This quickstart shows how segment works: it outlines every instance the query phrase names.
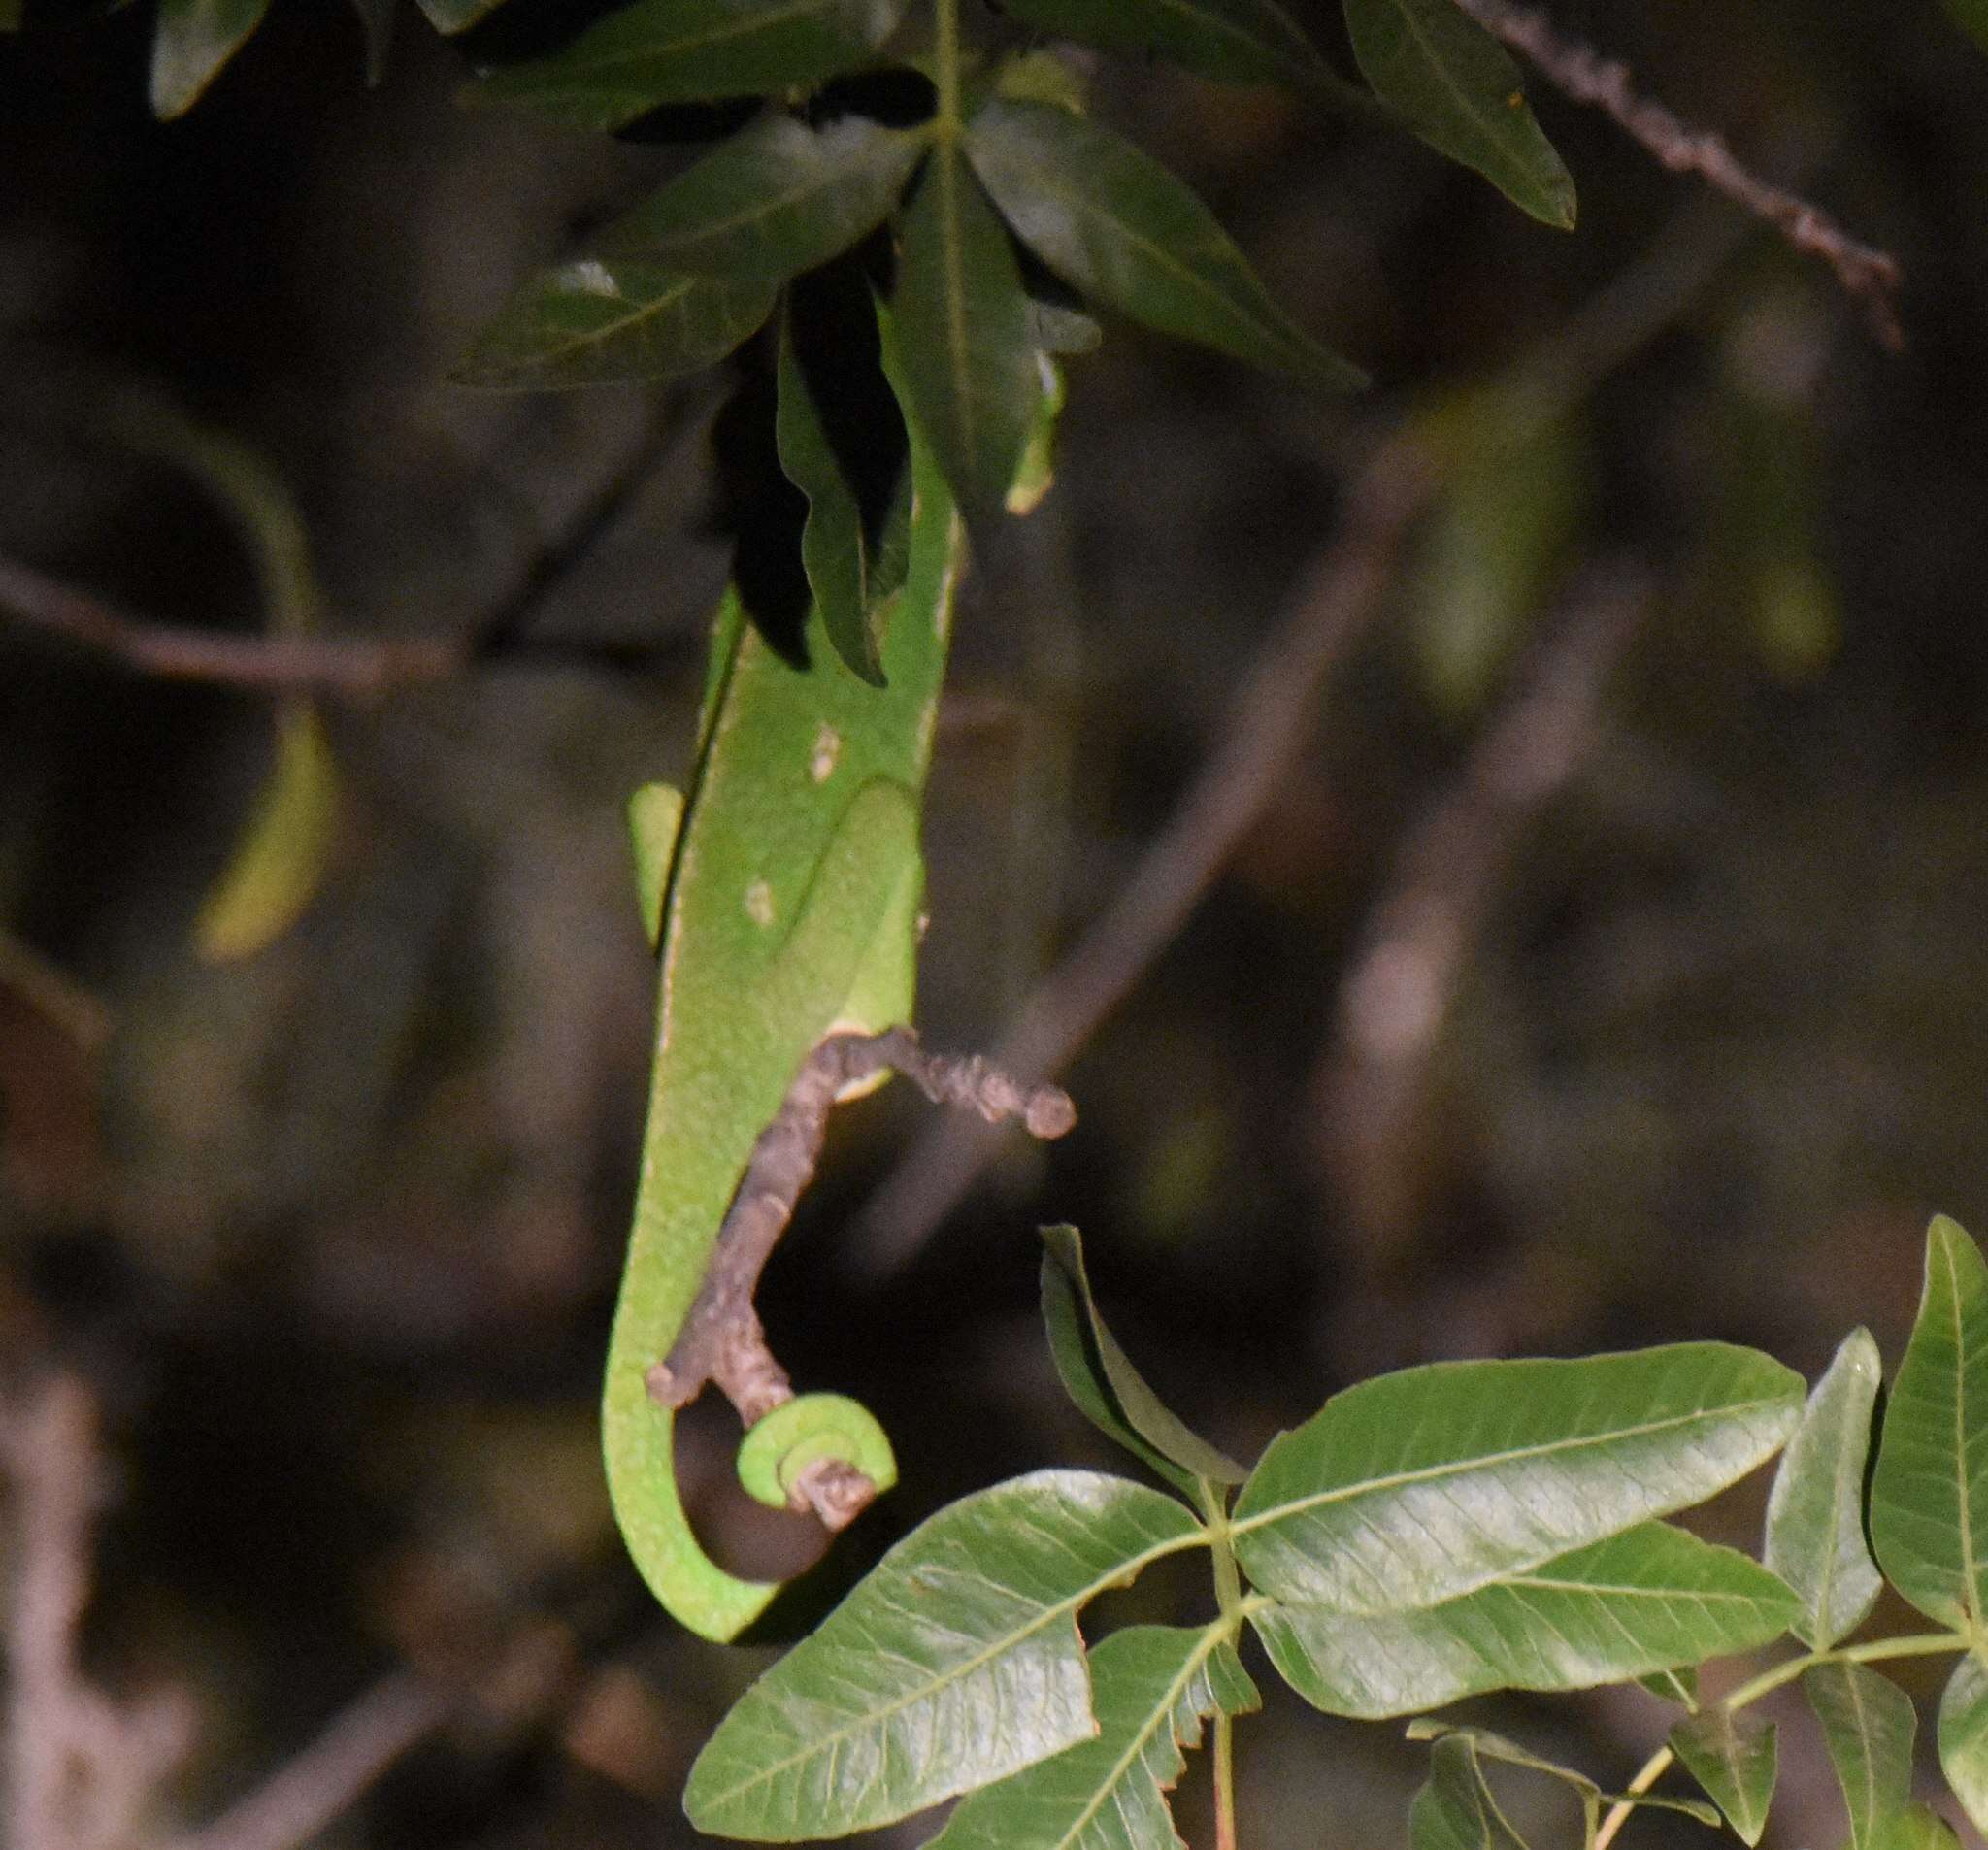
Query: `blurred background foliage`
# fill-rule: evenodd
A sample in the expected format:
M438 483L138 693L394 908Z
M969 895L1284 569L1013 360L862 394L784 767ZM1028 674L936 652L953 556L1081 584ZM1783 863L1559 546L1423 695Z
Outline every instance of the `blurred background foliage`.
M898 1088L847 1113L764 1305L798 1377L862 1396L899 1440L904 1485L830 1556L818 1599L942 1500L1023 1467L1113 1461L1056 1395L1034 1311L1037 1221L1079 1222L1108 1315L1155 1382L1242 1456L1359 1374L1441 1356L1585 1350L1693 1335L1759 1342L1812 1373L1860 1319L1897 1361L1930 1208L1988 1229L1988 644L1981 621L1988 147L1982 52L1938 9L1561 5L1555 18L1904 263L1906 353L1885 353L1828 276L1534 82L1533 104L1580 185L1579 230L1553 233L1407 137L1133 59L1099 63L1094 108L1193 182L1301 324L1375 376L1364 399L1330 400L1124 326L1073 367L1055 491L985 548L966 592L932 795L923 1024L939 1045L983 1047L1128 875L1222 727L1243 667L1322 554L1373 434L1409 420L1454 467L1395 572L1383 618L1335 669L1305 753L1190 922L1068 1074L1083 1123L1051 1152L1013 1149L931 1239L888 1248L862 1211L921 1121ZM652 988L619 831L625 792L687 763L706 617L727 567L711 523L710 424L724 383L498 397L440 380L517 281L623 210L681 156L454 105L463 64L411 17L371 90L350 8L282 4L194 112L167 127L148 116L146 8L0 40L0 554L163 623L460 642L460 671L314 708L152 677L0 618L0 1370L80 1369L102 1399L116 1479L89 1637L113 1680L187 1686L203 1726L165 1816L206 1817L397 1662L477 1691L335 1829L354 1845L687 1840L673 1797L702 1734L760 1661L676 1635L621 1562L597 1474L593 1406L640 1134ZM1394 1841L1422 1757L1396 1737L1280 1709L1244 1736L1243 1800L1264 1846ZM1526 691L1611 583L1637 591L1588 664L1583 720L1545 742L1553 774L1493 789L1497 748L1538 746ZM1668 1725L1655 1701L1508 1711L1541 1747L1619 1778ZM811 1544L724 1491L729 1442L717 1418L685 1437L705 1525L732 1558L767 1567ZM1788 1733L1773 1841L1839 1835L1822 1764ZM254 855L282 918L229 896ZM1438 950L1396 927L1434 896ZM1327 8L1292 5L1343 64Z

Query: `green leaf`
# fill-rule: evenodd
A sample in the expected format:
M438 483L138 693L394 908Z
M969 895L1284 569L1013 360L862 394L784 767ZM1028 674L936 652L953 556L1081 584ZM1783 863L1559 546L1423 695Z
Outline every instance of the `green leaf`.
M577 126L612 131L662 105L806 87L868 62L901 19L908 0L638 0L600 20L552 56L487 72L480 93L486 99L522 102Z
M1870 1533L1879 1565L1900 1593L1925 1614L1942 1623L1979 1628L1988 1617L1988 1269L1974 1243L1954 1221L1937 1216L1929 1228L1924 1290L1917 1317L1886 1408L1871 1493Z
M416 0L416 4L435 29L445 34L458 33L477 23L502 4L504 0Z
M1044 386L1029 334L1027 302L1008 234L955 147L935 148L903 221L900 262L893 305L904 375L913 413L971 521L997 518L1016 471Z
M1763 1561L1802 1596L1806 1610L1796 1634L1812 1646L1823 1650L1850 1633L1869 1614L1883 1584L1864 1535L1864 1490L1882 1367L1873 1338L1861 1327L1846 1338L1813 1391L1779 1466L1769 1504Z
M22 26L25 0L0 0L0 32L17 32Z
M1818 1720L1847 1808L1851 1850L1871 1850L1885 1821L1904 1809L1910 1800L1916 1720L1911 1700L1891 1680L1860 1664L1838 1662L1817 1665L1803 1672L1802 1689Z
M645 260L587 258L540 273L522 286L480 334L449 377L463 385L531 389L668 379L702 369L727 356L767 318L779 286L759 279L739 281L689 276Z
M1960 1659L1941 1696L1938 1718L1938 1743L1941 1767L1949 1787L1977 1831L1988 1830L1988 1669L1977 1650L1971 1650Z
M1496 40L1450 0L1344 0L1345 16L1359 68L1379 97L1401 111L1418 135L1438 150L1479 172L1530 215L1557 228L1572 229L1576 214L1573 180L1525 103L1516 67Z
M1163 1403L1139 1373L1101 1318L1089 1287L1077 1229L1065 1225L1044 1228L1043 1303L1054 1364L1068 1395L1093 1424L1180 1489L1191 1493L1198 1478L1220 1484L1241 1484L1247 1472L1186 1427Z
M1431 1775L1412 1800L1409 1814L1409 1850L1528 1850L1528 1846L1505 1817L1484 1780L1474 1739L1462 1734L1449 1734L1437 1741L1431 1751Z
M1260 1700L1219 1622L1200 1631L1136 1625L1112 1634L1094 1648L1089 1657L1098 1735L964 1800L928 1850L1179 1850L1166 1797L1184 1769L1183 1750L1199 1746L1203 1718L1219 1710L1233 1714L1256 1708Z
M1208 345L1252 363L1344 390L1367 382L1358 369L1315 344L1274 304L1242 255L1200 200L1156 161L1106 129L1053 106L994 99L968 123L965 142L973 165L1016 234L1069 284L1166 333Z
M779 111L749 123L607 231L598 243L606 251L644 257L688 272L780 281L824 263L873 230L889 214L927 141L921 133L894 130L854 115L815 129Z
M1097 1473L1044 1470L971 1496L938 1513L896 1545L820 1628L761 1677L725 1718L692 1767L684 1801L692 1825L709 1833L769 1842L822 1837L882 1825L1005 1776L1094 1735L1089 1690L1075 1615L1096 1594L1202 1536L1192 1511L1163 1492Z
M1737 1713L1720 1704L1682 1721L1671 1730L1670 1743L1677 1757L1718 1805L1734 1832L1748 1845L1757 1844L1764 1830L1777 1773L1777 1739L1774 1726L1743 1712Z
M1651 1523L1436 1604L1377 1613L1351 1613L1314 1604L1277 1603L1251 1616L1275 1666L1301 1695L1327 1712L1374 1720L1412 1713L1495 1689L1558 1690L1595 1686L1754 1647L1780 1634L1800 1608L1793 1594L1755 1561L1659 1523Z
M1604 1792L1591 1778L1576 1769L1543 1759L1505 1736L1478 1727L1451 1723L1440 1718L1424 1717L1411 1720L1405 1731L1408 1740L1439 1740L1448 1735L1462 1735L1472 1742L1479 1759L1497 1761L1550 1777L1574 1789L1580 1800L1585 1821L1584 1843L1592 1843L1603 1803L1666 1810L1681 1813L1715 1828L1722 1822L1717 1808L1702 1800L1645 1793L1620 1795Z
M1648 1692L1662 1700L1677 1703L1688 1709L1695 1709L1699 1701L1696 1667L1684 1666L1648 1674L1637 1679Z
M1871 1841L1871 1850L1959 1850L1959 1839L1954 1830L1925 1803L1915 1803L1886 1819L1879 1825Z
M872 584L873 542L865 531L860 505L836 454L795 344L792 301L782 320L778 367L777 448L782 473L808 500L809 510L801 539L802 565L830 641L850 671L875 687L884 680L875 621L879 596Z
M270 0L160 0L152 47L149 95L154 115L161 120L175 118L189 110L226 63L256 29L267 11Z
M1983 50L1988 50L1988 0L1946 0L1946 11L1956 23L1975 40Z
M1272 1441L1233 1512L1236 1553L1252 1581L1278 1597L1357 1614L1431 1606L1718 1492L1771 1456L1795 1425L1804 1382L1759 1351L1699 1342L1575 1360L1497 1361L1433 1365L1370 1380L1336 1396L1309 1422Z
M229 863L203 901L194 927L195 953L210 963L237 961L255 954L288 932L322 885L336 841L342 801L338 770L315 708L306 701L286 702L278 716L275 759Z
M1036 29L1113 50L1156 53L1217 82L1282 84L1306 91L1333 94L1347 86L1293 19L1273 0L1003 0L1006 14Z

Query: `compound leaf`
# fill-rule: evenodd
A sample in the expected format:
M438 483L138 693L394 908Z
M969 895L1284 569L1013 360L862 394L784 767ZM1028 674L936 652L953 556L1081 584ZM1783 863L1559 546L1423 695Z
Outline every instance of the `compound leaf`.
M1804 1694L1820 1723L1825 1744L1843 1795L1848 1816L1851 1850L1871 1850L1886 1821L1905 1809L1910 1799L1916 1719L1911 1700L1891 1680L1864 1666L1844 1661L1815 1665L1801 1677Z
M1474 1740L1467 1734L1449 1734L1437 1740L1431 1750L1431 1774L1412 1800L1409 1814L1409 1850L1529 1850L1525 1841L1506 1819L1484 1778Z
M191 108L225 64L254 32L268 10L269 0L160 0L153 37L149 93L153 113L160 120L176 118Z
M1219 1709L1231 1715L1258 1707L1257 1694L1220 1624L1200 1631L1145 1626L1127 1627L1104 1639L1089 1655L1098 1735L965 1799L930 1850L1179 1850L1166 1797L1184 1769L1183 1750L1199 1745L1203 1719Z
M1365 1382L1336 1396L1307 1423L1272 1441L1234 1510L1235 1552L1253 1582L1280 1598L1353 1612L1392 1613L1434 1605L1714 1494L1771 1456L1797 1423L1802 1378L1759 1351L1697 1342L1583 1359L1471 1362L1421 1367Z
M1094 1425L1177 1487L1191 1492L1198 1477L1219 1484L1242 1483L1247 1472L1186 1427L1161 1401L1136 1370L1100 1316L1089 1288L1078 1232L1072 1226L1043 1228L1045 1250L1042 1274L1044 1312L1055 1366L1069 1397Z
M1976 1245L1957 1224L1942 1214L1930 1223L1922 1302L1886 1408L1871 1493L1870 1535L1884 1574L1911 1603L1938 1622L1980 1628L1988 1618L1988 1270Z
M1029 337L1029 308L1008 233L955 146L936 147L903 220L899 273L893 300L901 364L913 413L970 520L998 518L1022 454L1044 388L1042 372Z
M1403 114L1418 135L1438 150L1479 172L1530 215L1557 228L1572 229L1575 219L1574 182L1525 103L1516 67L1492 35L1448 0L1344 0L1345 16L1359 68L1377 94Z
M868 61L899 23L908 0L639 0L600 19L553 55L488 72L479 94L485 99L522 102L576 126L613 131L658 106L810 86Z
M1814 1648L1825 1649L1852 1631L1868 1615L1883 1584L1864 1535L1864 1490L1882 1364L1869 1331L1858 1329L1845 1338L1810 1396L1779 1466L1769 1504L1763 1561L1802 1596L1806 1611L1796 1633Z
M1745 1713L1737 1713L1720 1704L1681 1721L1671 1731L1670 1743L1677 1757L1718 1805L1734 1832L1748 1845L1757 1844L1764 1830L1777 1773L1777 1741L1775 1726Z
M780 281L817 266L857 242L888 215L925 145L925 137L850 115L816 129L781 112L773 112L740 130L606 232L599 243L608 251L648 258L683 271Z
M1950 1788L1977 1831L1988 1829L1988 1668L1976 1650L1971 1650L1961 1658L1942 1693L1938 1717L1938 1741L1940 1764Z
M1160 164L1108 130L1052 105L995 98L972 117L965 138L969 158L1012 229L1065 282L1164 332L1207 345L1255 364L1348 390L1366 383L1358 369L1314 343L1276 308L1242 254L1202 202Z
M713 364L737 347L769 316L779 285L767 281L690 276L659 264L633 258L585 258L543 272L525 283L481 333L449 376L459 384L513 388L539 388L670 379Z
M897 1544L819 1629L772 1668L729 1712L692 1767L684 1803L693 1826L713 1834L767 1842L838 1835L884 1824L1004 1777L1095 1734L1077 1613L1093 1596L1202 1534L1192 1512L1163 1492L1103 1474L1054 1470L1035 1473L968 1497L938 1513Z

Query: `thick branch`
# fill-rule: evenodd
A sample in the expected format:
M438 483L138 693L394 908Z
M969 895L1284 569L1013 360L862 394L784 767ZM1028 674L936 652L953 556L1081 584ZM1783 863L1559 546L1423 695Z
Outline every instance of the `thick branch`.
M1895 307L1902 281L1901 267L1891 254L1856 239L1821 209L1793 192L1763 180L1740 162L1719 135L1687 122L1664 106L1638 94L1629 67L1561 34L1543 13L1511 0L1458 0L1464 11L1529 60L1551 83L1574 100L1602 110L1660 163L1673 172L1693 172L1750 214L1773 225L1796 250L1820 257L1833 268L1841 286L1863 309L1877 339L1892 351L1904 350L1905 342Z

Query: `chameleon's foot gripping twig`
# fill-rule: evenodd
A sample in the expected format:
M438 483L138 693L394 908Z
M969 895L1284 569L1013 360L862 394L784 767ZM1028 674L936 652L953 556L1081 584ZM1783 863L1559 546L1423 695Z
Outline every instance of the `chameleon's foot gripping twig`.
M796 1400L789 1378L773 1355L753 1305L758 1279L816 1168L830 1109L846 1089L889 1069L903 1074L935 1102L974 1109L990 1122L1017 1117L1032 1135L1046 1140L1064 1136L1077 1121L1069 1095L1053 1085L1022 1086L979 1057L962 1058L924 1052L911 1029L900 1026L878 1035L836 1035L823 1040L804 1063L779 1111L755 1143L744 1176L719 1231L702 1288L667 1359L652 1366L645 1377L649 1396L674 1410L691 1403L709 1381L717 1384L749 1429ZM778 1479L791 1507L812 1510L831 1532L845 1527L878 1493L877 1471L862 1469L867 1447L855 1447L855 1456L821 1449L822 1429L807 1436L816 1453ZM851 1402L838 1407L869 1419ZM885 1443L880 1466L890 1463Z

